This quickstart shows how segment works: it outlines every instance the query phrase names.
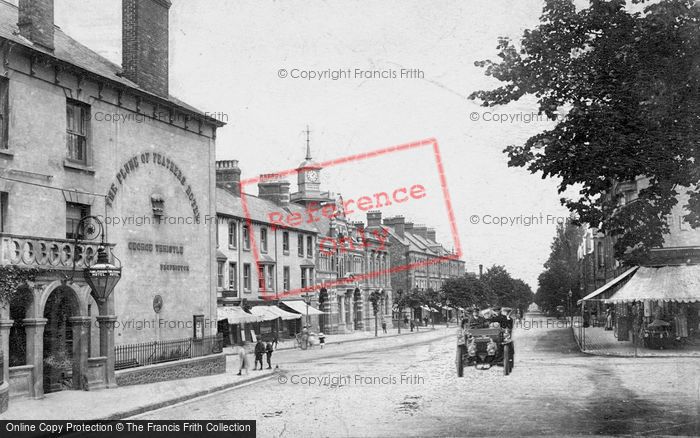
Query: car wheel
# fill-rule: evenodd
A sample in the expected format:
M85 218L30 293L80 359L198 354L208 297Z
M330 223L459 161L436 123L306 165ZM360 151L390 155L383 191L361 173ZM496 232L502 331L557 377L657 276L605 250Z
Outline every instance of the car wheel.
M504 361L503 365L504 375L509 375L510 371L510 346L506 344L503 348L503 361Z
M464 347L460 345L460 346L457 347L457 355L456 359L457 375L459 377L463 377L464 370L463 357L463 351Z

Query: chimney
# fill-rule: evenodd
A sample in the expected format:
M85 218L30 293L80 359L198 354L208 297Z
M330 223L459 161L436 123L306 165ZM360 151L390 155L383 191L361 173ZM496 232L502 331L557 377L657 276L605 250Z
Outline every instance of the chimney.
M405 219L402 215L390 218L386 218L382 221L385 226L392 227L398 236L402 238L404 237L405 227Z
M413 232L414 224L411 222L406 222L404 226L404 228L405 232Z
M20 35L34 43L52 51L54 50L54 0L19 0L18 7L18 26Z
M169 69L169 21L168 14L171 4L170 0L122 0L122 60L123 76L147 91L164 97L168 97Z
M415 225L413 228L413 233L423 238L427 238L427 227L424 225Z
M435 242L437 242L436 237L436 230L432 228L428 228L427 231L427 238L432 241Z
M260 176L260 181L258 184L258 197L271 201L281 206L288 205L290 201L290 183L276 174L264 174Z
M360 233L364 233L365 227L365 226L364 222L360 221L356 221L352 222L352 224L357 230Z
M240 181L241 171L238 166L238 160L225 160L221 161L216 161L216 186L224 189L236 196L240 196Z
M373 227L380 227L382 222L382 215L381 211L375 211L377 210L373 211L368 211L367 214L367 226L368 228Z

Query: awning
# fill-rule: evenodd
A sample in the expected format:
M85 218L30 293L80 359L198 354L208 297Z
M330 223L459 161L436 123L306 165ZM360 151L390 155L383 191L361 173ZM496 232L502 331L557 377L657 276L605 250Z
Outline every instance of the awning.
M424 305L421 305L420 308L425 311L430 312L438 312L439 314L439 310L434 309Z
M271 306L254 306L250 309L252 314L256 315L260 321L272 321L278 319L279 317L277 314L269 310Z
M640 267L635 274L624 286L604 302L611 303L641 301L670 301L690 303L700 301L700 265L682 265L684 266Z
M586 301L593 299L597 297L611 288L636 271L640 267L634 267L629 269L622 274L618 276L604 285L576 302L578 306L581 302Z
M217 320L228 320L230 325L231 324L250 323L259 321L258 316L245 312L243 309L237 306L222 306L217 308Z
M301 301L282 301L279 303L286 306L291 309L291 310L300 314L307 315L307 306L305 302ZM314 306L308 305L308 315L320 315L324 314L324 313L313 307Z
M276 314L281 318L284 320L289 320L302 318L300 314L288 312L276 306L270 306L266 309Z

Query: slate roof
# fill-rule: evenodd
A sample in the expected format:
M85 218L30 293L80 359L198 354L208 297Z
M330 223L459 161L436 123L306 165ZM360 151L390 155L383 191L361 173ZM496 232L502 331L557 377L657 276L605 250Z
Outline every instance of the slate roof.
M260 223L271 224L269 213L278 212L285 215L296 212L301 214L303 218L308 216L306 210L302 207L294 204L290 204L286 206L280 206L271 201L248 194L244 194L249 214L251 221ZM241 198L222 188L216 187L216 193L217 213L244 219L246 218L243 209ZM300 226L278 226L281 228L300 230L313 233L318 233L319 231L315 224L304 220Z
M54 41L54 51L52 52L19 35L19 30L17 26L18 18L18 8L10 3L0 0L0 37L38 52L44 55L72 65L88 72L133 89L159 100L165 100L173 105L197 114L216 126L222 126L226 123L207 116L200 110L172 96L165 97L156 95L142 88L135 83L121 76L122 70L121 66L113 63L69 36L62 31L60 27L55 26Z

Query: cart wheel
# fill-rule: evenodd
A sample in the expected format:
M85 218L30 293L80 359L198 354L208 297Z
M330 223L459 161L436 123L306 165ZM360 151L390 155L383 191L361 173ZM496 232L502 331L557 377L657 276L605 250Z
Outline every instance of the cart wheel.
M510 371L510 347L509 345L505 345L503 349L503 361L504 361L503 365L504 375L509 375Z
M459 377L463 377L464 372L463 357L463 346L458 346L457 349L456 365L457 369L457 376Z

